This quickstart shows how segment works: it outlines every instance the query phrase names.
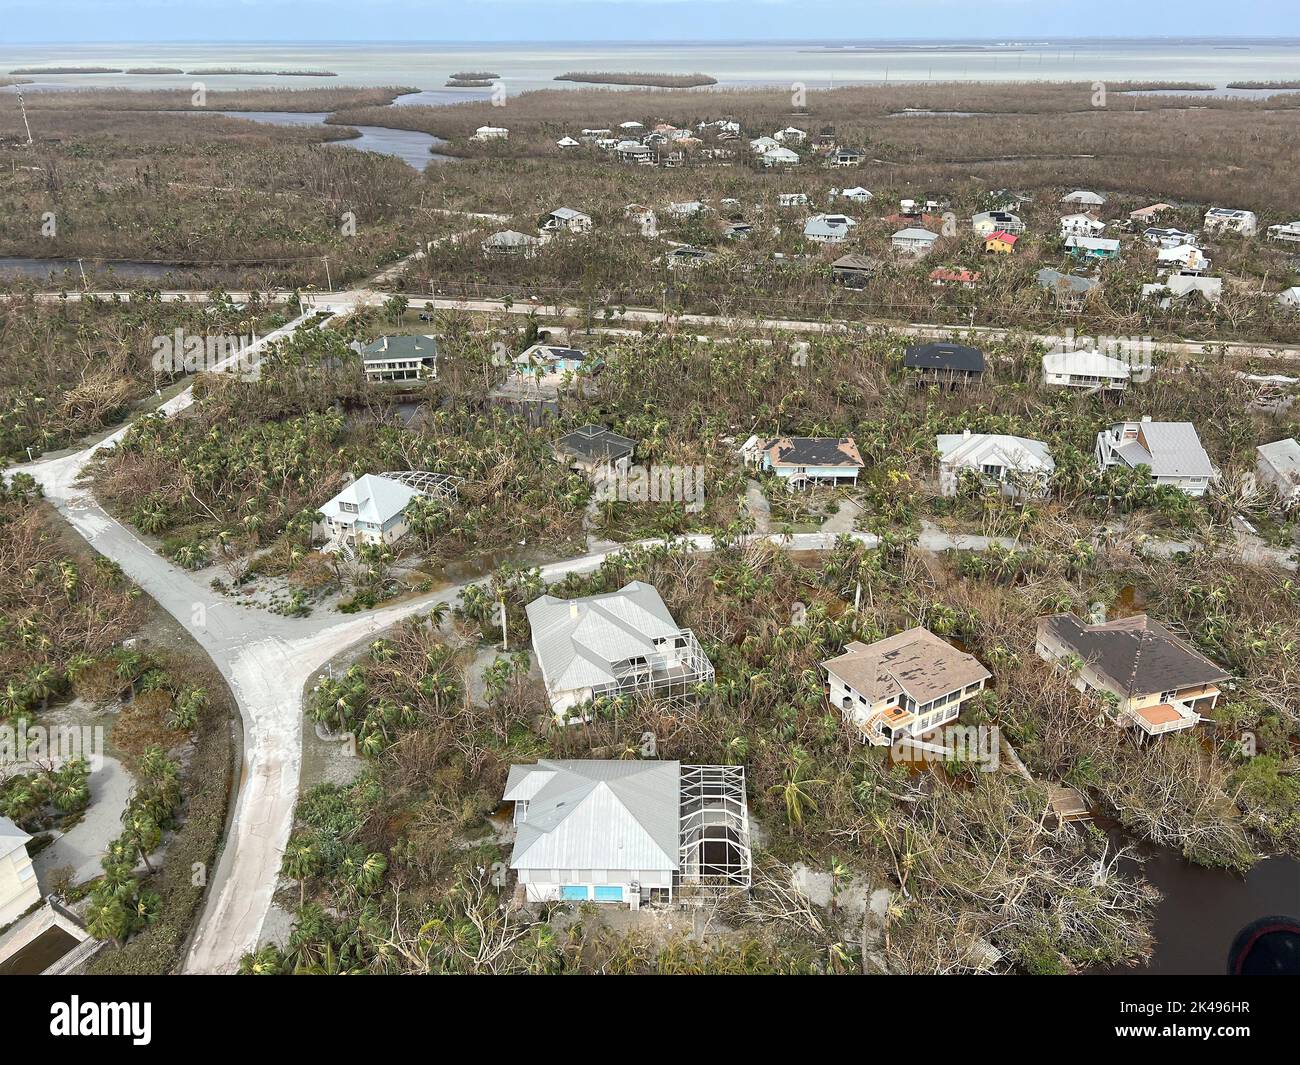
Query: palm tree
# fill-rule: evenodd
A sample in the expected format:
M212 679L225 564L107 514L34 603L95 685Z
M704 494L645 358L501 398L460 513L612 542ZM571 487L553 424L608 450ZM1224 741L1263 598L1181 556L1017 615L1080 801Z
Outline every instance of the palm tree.
M788 821L791 826L802 825L805 809L817 810L817 804L810 793L813 788L826 786L829 782L823 779L810 777L811 763L806 754L796 748L794 757L787 763L784 782L769 788L770 793L779 795L784 803Z

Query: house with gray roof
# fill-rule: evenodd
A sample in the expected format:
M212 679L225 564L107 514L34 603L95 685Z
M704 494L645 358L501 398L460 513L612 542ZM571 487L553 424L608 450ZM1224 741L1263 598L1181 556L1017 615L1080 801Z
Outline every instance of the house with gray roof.
M940 490L942 495L950 497L957 495L963 471L971 471L985 484L997 487L1002 494L1009 497L1046 497L1055 468L1054 461L1046 444L1035 440L1008 435L975 433L965 429L962 434L940 434L936 437Z
M595 424L588 424L562 436L556 445L556 456L571 469L590 474L604 467L626 468L633 454L636 442Z
M803 230L804 239L817 243L843 243L850 235L852 227L857 226L857 220L842 214L818 214L808 219Z
M1300 443L1293 437L1257 446L1256 472L1259 480L1277 490L1285 508L1300 506Z
M1113 717L1119 724L1140 729L1148 737L1191 728L1213 709L1220 694L1219 685L1230 677L1223 669L1154 619L1140 615L1089 625L1071 613L1038 618L1036 650L1041 658L1071 672L1073 684L1080 690L1106 692L1114 698Z
M1202 496L1217 473L1200 442L1194 426L1188 422L1153 422L1149 416L1145 416L1138 422L1117 423L1097 435L1095 453L1096 464L1102 472L1116 466L1132 467L1147 466L1153 484L1174 486L1192 496Z
M395 335L383 336L359 348L366 382L377 383L406 382L433 379L437 376L438 343L432 335Z
M514 804L515 837L510 864L526 902L591 902L639 908L642 904L663 905L746 890L752 877L745 774L742 766L691 766L674 761L638 760L542 760L532 765L511 765L503 799Z
M692 631L677 624L654 586L634 580L615 592L564 600L545 594L525 607L532 633L532 644L553 711L562 724L588 719L587 705L595 700L640 695L683 697L692 696L697 685L712 683L715 671Z
M1042 364L1043 384L1049 386L1072 388L1093 393L1107 394L1121 392L1127 389L1134 375L1134 368L1126 361L1109 356L1095 350L1068 350L1061 348L1043 355Z
M894 233L891 238L891 244L895 252L901 255L916 257L923 257L929 253L939 238L938 234L922 228L914 227L908 227Z
M589 215L567 207L561 207L552 211L543 217L539 224L539 230L545 234L567 232L575 234L580 234L590 232L592 227L592 220Z
M1072 274L1066 274L1051 268L1039 269L1036 275L1036 281L1039 286L1052 294L1057 304L1068 310L1074 310L1083 306L1090 292L1100 287L1100 282L1095 278Z
M534 257L543 242L540 238L515 231L508 230L495 233L481 243L481 247L485 254L492 256L516 256L526 258Z

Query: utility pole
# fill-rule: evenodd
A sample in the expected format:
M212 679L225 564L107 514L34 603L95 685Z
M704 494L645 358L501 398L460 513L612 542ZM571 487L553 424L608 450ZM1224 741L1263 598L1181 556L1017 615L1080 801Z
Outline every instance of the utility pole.
M327 275L327 290L332 292L332 282L329 264L329 257L323 257L325 267Z
M499 602L501 623L503 639L502 651L504 653L508 652L508 619L504 597Z
M84 269L83 260L79 257L77 261L83 286L83 290L88 290L88 283Z
M16 94L18 99L27 137L27 143L29 147L33 145L33 139L30 128L26 111L24 98L20 90L16 90Z

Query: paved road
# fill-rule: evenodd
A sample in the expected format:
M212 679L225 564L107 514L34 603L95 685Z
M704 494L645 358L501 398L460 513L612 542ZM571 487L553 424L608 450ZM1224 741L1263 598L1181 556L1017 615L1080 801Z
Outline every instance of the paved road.
M820 321L667 313L652 309L629 308L618 317L624 323L656 324L668 322L678 326L737 328L748 327L780 332L824 334L871 329L924 339L950 339L956 334L969 334L999 340L1020 332L996 327L893 322L885 320ZM532 314L579 319L587 317L586 308L555 304L485 299L456 299L426 296L420 293L404 293L411 308L492 313ZM1155 347L1165 352L1203 358L1208 351L1243 358L1294 360L1300 357L1300 345L1177 340L1156 342ZM360 306L381 306L392 293L367 287L335 292L302 291L302 305L345 312ZM46 292L33 295L36 302L61 303L92 299L130 301L130 291L106 290L91 292ZM248 302L254 296L264 303L290 303L298 296L292 290L276 290L258 293L232 292L227 295L236 302ZM163 302L209 302L209 292L171 290L158 294ZM1052 346L1061 341L1059 334L1029 334L1033 340ZM385 281L397 275L404 263L387 268L381 276ZM0 295L0 301L11 297Z

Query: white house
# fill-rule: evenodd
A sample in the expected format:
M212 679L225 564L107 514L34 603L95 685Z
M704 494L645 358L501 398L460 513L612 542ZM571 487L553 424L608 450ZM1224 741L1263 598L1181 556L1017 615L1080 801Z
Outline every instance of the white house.
M842 214L819 214L808 219L803 230L803 235L806 240L818 243L842 243L849 237L852 227L857 225L857 220Z
M1276 298L1276 302L1285 309L1296 311L1300 311L1300 286L1294 286L1279 293Z
M840 197L857 202L867 202L874 198L872 193L864 187L856 186L855 187L843 189L839 194Z
M1105 224L1085 214L1073 214L1060 218L1060 233L1061 237L1079 236L1094 237L1104 231Z
M1277 490L1286 508L1300 505L1300 445L1295 438L1288 438L1257 447L1256 471L1259 479Z
M978 660L925 629L918 626L869 645L856 641L849 643L842 655L821 663L828 679L828 698L832 707L839 710L845 723L854 726L862 742L885 747L908 737L919 737L957 718L963 703L977 695L991 676Z
M1097 435L1094 459L1102 472L1118 465L1135 469L1140 466L1149 467L1151 484L1175 487L1193 497L1203 496L1216 472L1192 424L1187 422L1153 422L1147 415L1138 422L1117 423Z
M514 805L515 838L510 863L528 902L601 903L639 908L642 904L671 905L680 893L684 897L718 896L749 889L752 874L745 776L743 766L692 766L673 761L635 760L542 760L532 765L511 765L503 798Z
M786 147L777 147L764 152L760 157L764 167L791 166L799 164L801 160L798 154Z
M40 901L41 895L36 874L25 845L33 838L7 817L0 816L0 929L11 923Z
M567 135L556 141L556 145L563 150L572 148L581 147L581 142L573 137Z
M653 209L639 204L630 204L624 210L624 217L640 227L643 236L653 237L657 235L657 218Z
M974 433L966 429L962 434L939 434L936 439L939 462L939 482L941 494L950 497L957 494L962 472L968 470L976 472L986 484L998 486L1002 494L1011 497L1046 497L1055 466L1047 445L1035 440L1006 435Z
M794 193L779 193L777 199L778 207L784 208L789 207L806 206L809 202L809 198L807 194L802 192Z
M1232 233L1244 236L1254 236L1257 231L1257 219L1254 212L1244 210L1213 207L1208 210L1204 218L1204 227L1207 232Z
M328 553L363 544L381 544L390 545L405 536L408 530L404 512L411 500L422 493L407 485L383 476L366 474L352 482L320 508L328 543L322 550Z
M678 626L654 586L634 580L616 592L563 601L545 594L525 607L532 633L532 645L555 716L563 723L585 719L580 707L596 699L626 696L640 693L690 696L697 685L711 683L715 673L692 631Z
M1195 244L1196 240L1195 234L1174 228L1148 227L1143 234L1143 238L1147 243L1160 248L1175 248L1185 244Z
M1017 215L1006 211L996 210L975 213L971 219L973 231L979 235L986 238L999 231L1017 235L1024 233L1026 228L1025 223Z
M756 154L764 154L781 146L779 142L772 137L768 136L761 136L753 139L749 142L751 150Z
M378 383L413 381L437 378L438 348L436 338L431 335L385 335L360 348L363 370L367 382Z
M808 132L794 127L788 127L776 132L773 136L777 141L785 143L802 143L806 138Z
M900 254L918 257L922 257L929 253L938 239L938 235L925 229L914 227L909 227L894 233L891 238L891 243L894 250Z
M1267 239L1295 243L1300 243L1300 219L1289 223L1270 225L1267 231Z
M592 227L592 221L591 217L574 209L566 207L560 207L546 215L542 220L539 229L544 233L552 233L565 232L576 234L589 233Z
M1202 250L1190 244L1184 244L1178 246L1161 248L1157 253L1157 261L1158 267L1189 273L1200 273L1209 268L1211 263Z
M1042 362L1043 381L1045 385L1080 389L1095 392L1120 392L1126 390L1133 376L1133 368L1126 362L1103 354L1097 351L1057 350L1044 355Z
M480 142L496 140L508 140L509 132L508 128L489 126L485 125L477 128L474 135L469 139Z
M697 216L708 210L708 206L699 201L671 202L665 209L664 213L674 220L681 221Z

